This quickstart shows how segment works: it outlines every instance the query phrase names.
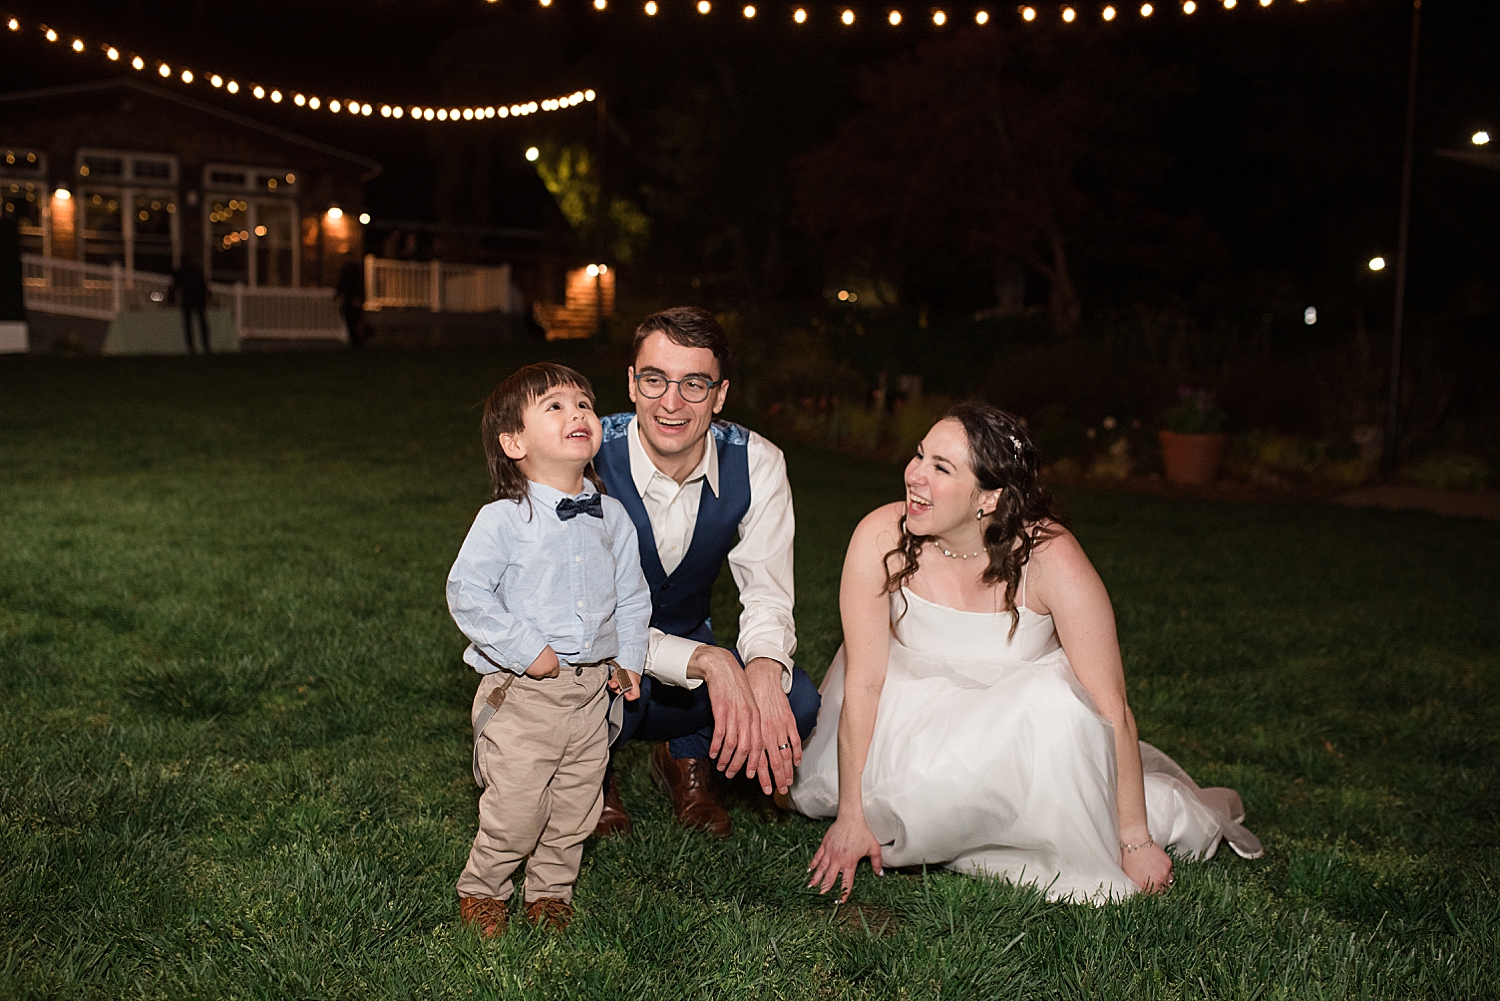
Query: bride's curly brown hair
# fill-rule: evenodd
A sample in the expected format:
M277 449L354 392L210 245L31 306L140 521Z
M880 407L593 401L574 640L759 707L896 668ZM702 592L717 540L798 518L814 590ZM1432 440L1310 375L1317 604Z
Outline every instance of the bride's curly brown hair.
M1016 600L1023 570L1037 545L1063 532L1063 517L1049 491L1039 483L1040 457L1022 422L1012 415L986 403L968 402L953 406L942 419L957 420L965 431L971 468L980 491L1001 490L994 512L987 516L982 539L989 558L981 580L991 587L1003 584L1005 604L1013 617L1009 635L1013 637L1020 618ZM885 555L887 593L894 593L908 583L918 569L920 552L934 538L910 533L902 516L900 543ZM900 559L896 570L890 570L893 556Z

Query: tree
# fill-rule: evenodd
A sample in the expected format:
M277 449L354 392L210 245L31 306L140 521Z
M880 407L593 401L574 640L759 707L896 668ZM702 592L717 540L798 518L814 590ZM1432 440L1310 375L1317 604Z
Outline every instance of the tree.
M1148 102L1173 89L1171 72L1144 72L1075 35L1065 47L1054 47L1051 33L1028 29L1009 34L975 29L929 45L868 75L859 91L865 106L846 121L833 141L801 160L796 200L801 224L828 243L836 257L863 262L878 277L900 280L917 264L942 267L980 261L998 269L1016 259L1048 282L1051 319L1056 333L1068 335L1083 315L1075 261L1080 247L1109 245L1108 229L1151 227L1162 220L1124 192L1160 164L1161 157L1142 139Z

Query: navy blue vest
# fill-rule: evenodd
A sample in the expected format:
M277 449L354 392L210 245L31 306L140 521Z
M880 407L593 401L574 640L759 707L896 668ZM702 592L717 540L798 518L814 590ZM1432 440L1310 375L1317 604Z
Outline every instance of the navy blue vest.
M710 623L712 587L728 554L738 540L737 528L751 503L747 445L750 432L738 425L718 420L711 425L709 445L718 451L719 495L704 481L692 542L678 567L668 576L657 553L657 543L644 507L631 475L627 431L634 414L622 413L603 418L603 442L594 464L610 496L622 502L638 532L642 567L654 601L651 626L671 634L711 644L715 642Z

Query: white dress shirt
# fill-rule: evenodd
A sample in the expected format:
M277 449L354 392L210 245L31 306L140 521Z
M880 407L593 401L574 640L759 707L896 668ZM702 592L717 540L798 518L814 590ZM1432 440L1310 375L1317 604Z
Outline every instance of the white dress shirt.
M740 541L729 551L728 562L743 606L737 647L744 662L766 657L782 664L782 690L790 692L792 658L795 651L793 549L795 525L791 492L782 451L753 430L746 445L752 503L737 527ZM699 464L681 485L654 465L640 440L636 419L632 419L626 433L632 480L643 502L663 568L670 575L680 564L692 541L704 482L715 495L719 493L718 453L709 435ZM650 629L646 674L679 687L696 688L703 680L688 678L687 667L692 654L702 643Z

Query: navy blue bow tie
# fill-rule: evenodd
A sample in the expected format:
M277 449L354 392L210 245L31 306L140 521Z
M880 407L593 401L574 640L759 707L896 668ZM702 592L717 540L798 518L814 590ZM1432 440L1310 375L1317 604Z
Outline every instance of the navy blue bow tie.
M602 518L602 495L597 493L583 500L577 500L570 498L565 498L557 503L556 510L559 519L564 522L571 520L580 514L586 514L596 518Z

